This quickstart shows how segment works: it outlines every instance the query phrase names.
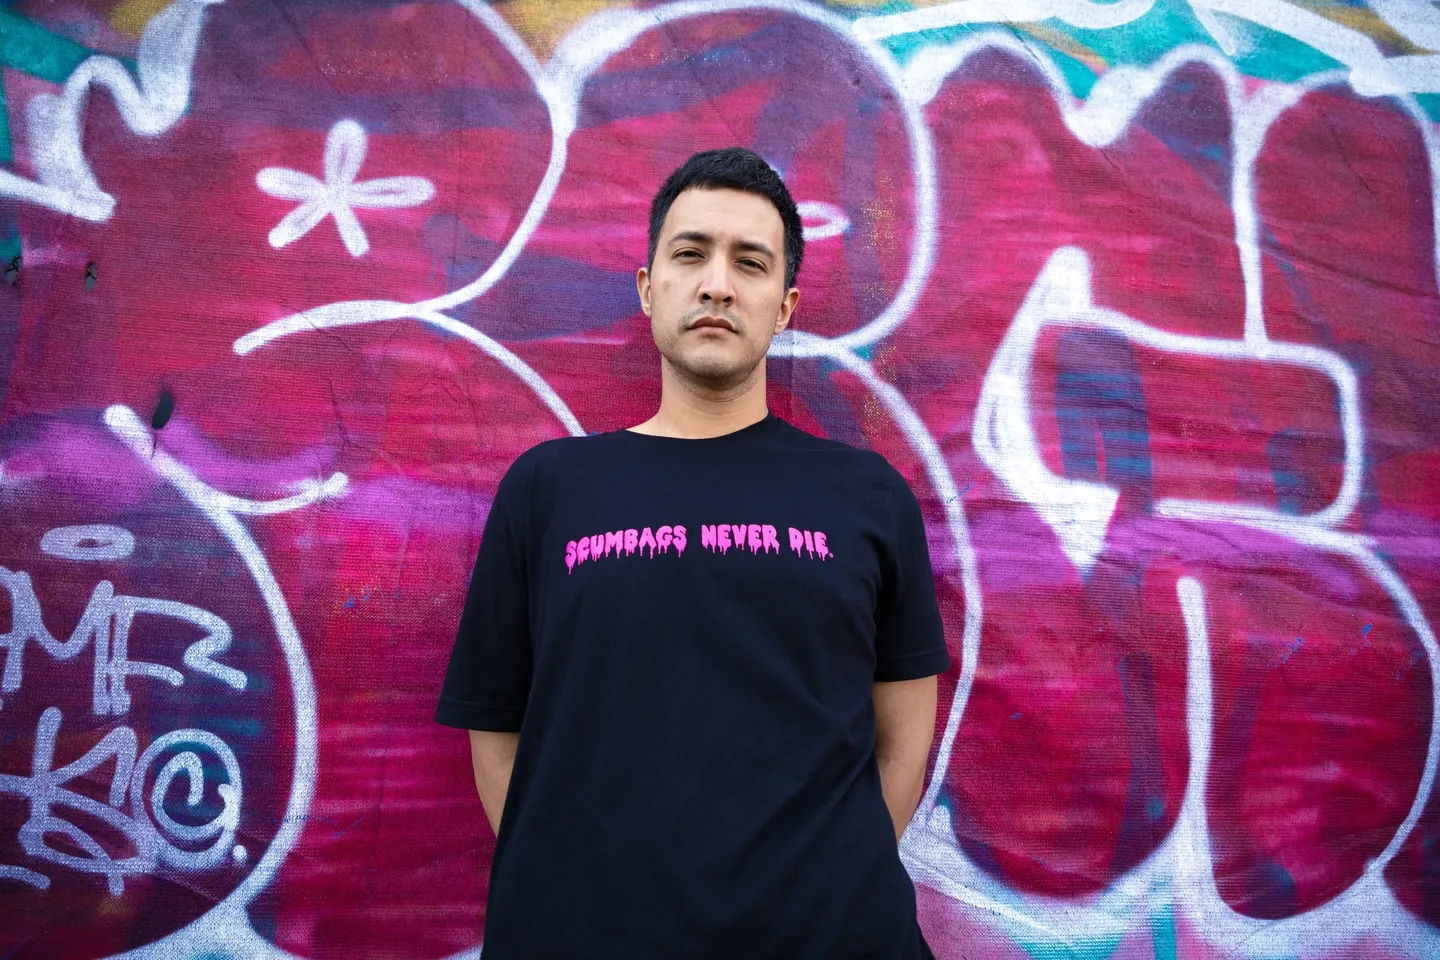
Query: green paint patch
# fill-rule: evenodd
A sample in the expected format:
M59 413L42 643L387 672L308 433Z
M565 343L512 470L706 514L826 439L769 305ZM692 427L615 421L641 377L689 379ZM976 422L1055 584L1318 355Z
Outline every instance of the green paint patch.
M1237 67L1243 72L1255 78L1289 83L1297 81L1313 73L1340 68L1342 64L1309 46L1286 35L1255 24L1233 21L1227 21L1226 27L1236 23L1236 33L1246 41L1233 59Z
M1032 38L1027 38L1031 44L1043 48L1062 74L1072 95L1082 99L1087 98L1098 79L1098 74L1087 64L1066 53L1047 44L1039 42Z
M1163 910L1151 917L1151 934L1155 960L1177 960L1177 945L1173 909L1167 905Z
M11 163L13 159L13 152L9 130L8 107L3 84L3 72L0 72L0 163L7 164Z
M90 56L92 51L81 44L63 37L18 14L0 8L0 65L26 73L51 83L62 83L78 65Z
M996 24L962 24L953 26L918 31L887 38L882 41L899 63L905 64L921 51L933 47L946 47L978 32L998 28Z
M21 240L17 225L12 219L7 222L0 222L0 271L6 269L15 258L22 255L22 247Z
M1058 22L1052 23L1112 66L1127 65L1147 68L1178 46L1197 43L1215 47L1215 42L1195 18L1187 3L1161 0L1139 19L1114 29L1092 30L1073 28Z
M1440 95L1434 94L1416 94L1415 98L1422 110L1432 122L1440 123Z
M1038 960L1108 960L1119 946L1120 937L1116 937L1066 944L1051 942L1031 942L1022 937L1017 938L1017 943L1030 956Z

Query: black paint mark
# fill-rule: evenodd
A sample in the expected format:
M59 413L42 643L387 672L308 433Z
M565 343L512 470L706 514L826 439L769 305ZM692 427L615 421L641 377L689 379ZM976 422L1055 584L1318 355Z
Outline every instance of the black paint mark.
M17 255L8 264L4 272L4 278L8 284L14 286L18 281L19 271L21 264L21 256Z
M85 289L89 291L93 290L97 279L97 268L95 263L91 262L86 264L85 273Z
M165 427L173 415L174 407L174 399L167 389L162 387L151 422L153 429L157 431Z

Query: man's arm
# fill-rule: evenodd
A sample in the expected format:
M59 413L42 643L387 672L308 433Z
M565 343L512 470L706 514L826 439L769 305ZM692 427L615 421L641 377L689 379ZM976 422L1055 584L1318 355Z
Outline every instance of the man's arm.
M498 835L509 786L519 738L519 733L470 730L469 734L475 781L480 799L493 830Z
M884 799L893 821L897 843L914 813L923 793L925 768L934 735L937 706L937 677L931 676L920 679L873 683L872 694L876 719L876 754Z

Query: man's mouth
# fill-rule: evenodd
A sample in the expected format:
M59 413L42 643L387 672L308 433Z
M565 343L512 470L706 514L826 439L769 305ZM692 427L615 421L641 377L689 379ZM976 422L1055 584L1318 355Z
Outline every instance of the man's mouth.
M732 323L724 318L707 316L699 318L690 324L689 329L693 329L709 327L715 327L722 328L729 331L734 332L734 327Z

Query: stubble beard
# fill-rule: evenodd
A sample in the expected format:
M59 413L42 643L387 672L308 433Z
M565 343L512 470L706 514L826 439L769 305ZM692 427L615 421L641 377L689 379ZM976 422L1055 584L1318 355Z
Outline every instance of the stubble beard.
M734 326L736 336L743 338L744 328L739 318L729 311L717 311L710 308L699 308L684 315L677 324L678 333L670 344L670 348L661 350L662 355L676 375L688 385L706 392L724 392L742 385L752 378L764 359L765 351L761 350L755 356L745 355L736 359L722 359L709 352L699 357L685 357L677 347L681 339L689 330L690 324L700 317L708 314L722 316Z

